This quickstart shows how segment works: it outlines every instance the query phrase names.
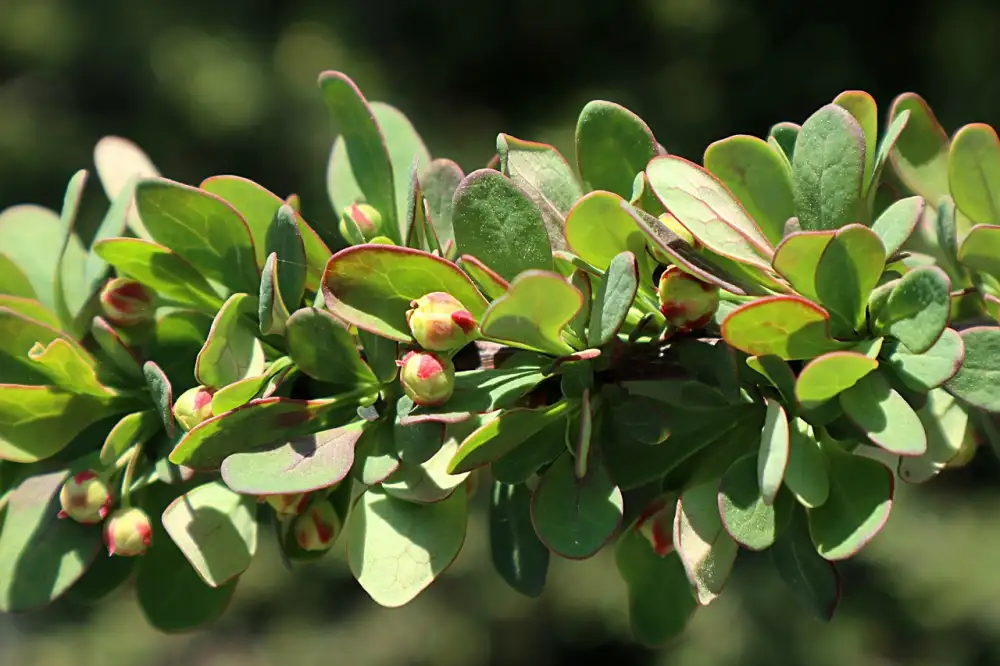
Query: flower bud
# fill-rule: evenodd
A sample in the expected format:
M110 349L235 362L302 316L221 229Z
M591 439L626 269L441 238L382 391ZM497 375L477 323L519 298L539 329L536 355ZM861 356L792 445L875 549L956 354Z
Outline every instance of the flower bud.
M129 556L135 556L143 554L151 543L153 530L151 522L148 516L143 510L136 507L118 509L106 522L104 528L104 541L110 555Z
M477 322L470 312L453 296L445 292L431 292L416 300L411 301L411 309L406 312L406 320L417 343L425 349L435 351L446 351L462 348L476 337Z
M174 402L173 413L176 420L185 431L189 431L204 421L213 416L212 409L212 391L202 386L197 386L186 391Z
M282 521L300 515L308 507L311 497L309 493L295 493L293 494L282 494L261 496L262 501L266 501L274 510L277 515Z
M718 288L702 281L684 272L676 266L669 266L660 277L658 293L662 313L669 323L680 330L692 330L703 326L711 320L718 307L719 301Z
M68 517L82 524L94 524L102 522L110 511L113 501L110 489L104 480L94 470L87 470L78 473L66 481L62 487L59 496L61 509L57 517L62 518Z
M635 525L635 529L639 532L648 540L656 554L663 557L669 554L674 550L673 537L673 524L676 507L676 502L667 502L665 498L660 498L651 502L641 513Z
M154 300L154 294L137 281L126 278L118 277L108 281L100 294L100 301L103 313L107 320L116 326L127 327L134 326L152 321L155 313Z
M348 227L351 221L355 225L365 241L369 241L380 233L382 222L382 216L376 209L367 204L359 204L355 203L343 210L339 228L340 233L346 240L351 238Z
M411 351L398 362L400 369L400 380L404 391L417 406L441 406L449 400L454 390L455 376L455 369L451 360L445 356L434 352L417 352Z
M328 550L338 537L342 527L342 521L332 504L327 499L321 499L310 504L306 510L296 518L293 524L293 530L296 541L300 548L307 551L321 551Z

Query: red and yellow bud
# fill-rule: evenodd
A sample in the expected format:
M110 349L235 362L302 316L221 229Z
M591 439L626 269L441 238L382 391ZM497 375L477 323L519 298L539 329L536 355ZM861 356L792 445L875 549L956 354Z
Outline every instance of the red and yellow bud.
M404 391L417 406L439 406L447 402L453 394L455 381L455 369L451 360L446 356L433 352L419 352L411 351L398 362L400 368L400 381Z
M189 389L182 394L175 402L173 408L173 413L176 420L185 431L189 431L204 421L213 416L212 407L213 392L202 386Z
M673 537L673 525L676 508L676 502L668 502L666 498L659 498L647 505L638 518L634 529L644 536L649 542L655 553L662 557L666 556L674 550Z
M330 549L342 530L342 520L329 500L323 498L311 503L302 514L297 517L292 527L297 544L302 549L308 551L324 551Z
M461 348L476 338L477 332L477 322L473 316L457 298L445 292L431 292L410 303L411 309L406 312L406 319L415 340L424 349L435 351L448 351Z
M147 514L143 510L136 507L118 509L105 523L103 535L105 544L110 555L129 556L135 556L143 554L151 544L153 531L151 522Z
M66 481L62 487L59 496L61 508L58 518L70 518L82 524L94 524L99 523L105 519L110 511L113 504L113 500L110 488L104 480L93 470L87 470L78 473Z
M153 293L137 281L127 278L118 277L108 281L100 294L101 307L105 318L114 325L122 327L134 326L152 321L155 313L155 297Z
M284 520L298 516L304 512L309 505L311 497L310 493L295 493L293 494L282 494L261 496L261 500L266 502L273 508L279 519Z
M375 208L367 204L356 204L346 207L342 213L339 230L342 236L346 239L351 238L347 228L349 221L355 225L366 242L379 235L382 225L382 216Z
M686 273L676 266L669 266L661 275L658 287L658 294L661 312L669 323L676 328L683 331L693 330L705 326L713 317L718 307L719 301L718 288Z

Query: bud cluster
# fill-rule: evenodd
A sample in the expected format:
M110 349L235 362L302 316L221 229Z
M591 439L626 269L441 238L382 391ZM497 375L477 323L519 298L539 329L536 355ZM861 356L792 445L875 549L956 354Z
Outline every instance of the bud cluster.
M60 519L69 518L82 524L91 525L103 523L102 532L105 544L110 555L135 556L144 553L152 541L152 524L147 514L141 509L134 507L123 507L111 512L114 501L110 487L104 479L94 470L86 470L76 474L66 481L60 490L59 497L61 509L58 515Z

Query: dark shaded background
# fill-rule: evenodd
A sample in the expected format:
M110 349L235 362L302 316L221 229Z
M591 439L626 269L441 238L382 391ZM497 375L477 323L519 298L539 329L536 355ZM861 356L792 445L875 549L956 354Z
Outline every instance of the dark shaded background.
M145 148L165 176L191 183L223 172L248 177L281 194L300 193L305 217L317 226L335 220L324 187L325 165L333 136L315 81L321 69L339 69L352 76L369 98L394 103L411 117L435 155L453 157L469 172L493 155L497 132L553 143L571 156L576 113L591 98L611 99L639 112L669 151L699 161L706 144L734 133L764 134L773 122L800 121L844 89L865 89L876 97L884 114L896 93L913 90L928 98L948 132L969 121L999 121L1000 2L984 0L942 2L681 0L584 3L337 0L273 1L0 0L0 207L31 201L58 209L66 182L77 168L92 168L91 147L105 133L126 136ZM984 450L970 466L916 490L901 487L889 526L857 559L844 568L845 600L833 624L821 624L799 608L769 569L766 556L742 555L727 593L697 616L687 635L664 651L635 648L628 633L624 591L608 552L584 563L555 562L544 598L529 601L508 590L490 570L483 524L474 521L464 553L446 577L406 609L382 610L364 596L338 556L287 574L267 542L242 584L230 613L208 633L163 637L147 629L127 590L95 610L62 603L39 615L0 618L0 665L113 666L128 664L213 666L416 665L680 664L693 666L974 665L1000 663L1000 465ZM95 180L85 198L85 214L93 223L108 205Z

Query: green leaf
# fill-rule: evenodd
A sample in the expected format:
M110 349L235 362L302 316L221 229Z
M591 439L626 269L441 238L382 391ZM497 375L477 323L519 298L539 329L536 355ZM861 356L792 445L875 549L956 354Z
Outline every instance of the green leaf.
M561 250L566 249L566 242L563 233L564 220L572 207L585 194L567 160L551 145L520 140L505 134L500 134L497 140L497 149L501 162L501 171L528 195L541 212L552 249Z
M790 169L786 161L765 142L757 137L738 135L714 142L705 150L704 167L722 181L745 208L770 243L775 246L781 242L786 221L795 215Z
M579 117L575 133L577 164L587 190L607 190L626 198L630 196L635 175L644 170L648 162L659 153L656 141L648 126L637 115L620 105L608 101L594 100L584 106Z
M362 245L345 248L332 257L327 268L322 287L327 307L338 317L362 329L398 342L412 343L413 339L406 321L406 311L410 309L410 303L428 293L439 291L450 293L476 318L480 320L488 304L471 281L456 265L440 257L413 249L387 245Z
M266 398L271 396L287 375L291 372L293 363L289 357L283 355L270 364L262 375L249 377L231 384L217 391L213 394L211 402L213 414L220 414L243 405L258 397Z
M798 135L793 160L793 185L796 209L801 227L805 231L837 229L851 223L866 222L862 196L864 187L865 166L867 161L864 131L849 112L834 104L828 104L807 119Z
M444 441L445 424L438 421L428 420L405 420L414 407L412 400L407 396L402 396L397 402L396 415L393 427L393 435L394 447L397 457L405 464L412 465L420 465L426 462L440 450Z
M790 429L789 454L783 483L805 508L815 508L823 505L828 500L830 489L830 482L824 455L819 443L815 437L811 426L799 417L791 420Z
M637 293L639 282L639 264L635 255L626 250L615 257L601 280L591 309L587 343L591 348L597 348L613 340L625 322Z
M957 374L944 384L944 389L957 398L970 405L989 412L1000 412L1000 328L983 326L968 328L960 333L965 346L965 357Z
M725 531L721 520L718 502L718 486L714 481L692 487L684 491L677 505L673 528L673 544L683 563L688 577L695 589L700 605L708 605L720 594L732 571L739 549L737 542Z
M94 149L94 161L97 173L109 200L114 201L126 196L129 202L126 219L129 229L140 238L150 241L150 236L140 218L133 200L133 195L136 183L140 179L160 177L160 173L145 152L133 142L125 138L113 136L105 136L98 141Z
M728 344L748 354L755 355L774 355L785 360L796 360L812 358L827 352L844 349L847 344L831 339L829 331L829 316L823 309L811 302L795 296L772 296L758 299L734 310L722 322L722 335Z
M352 468L352 476L362 483L367 486L375 486L382 483L400 468L400 462L395 454L395 445L393 437L393 422L386 420L380 420L363 425L363 431L355 447L355 462Z
M64 482L74 473L83 469L50 471L28 476L9 491L4 521L0 533L0 610L7 613L37 610L59 597L83 575L97 556L101 541L99 526L83 525L72 520L61 520L57 517L60 509L58 494Z
M0 368L3 381L10 383L34 385L46 384L51 382L50 374L28 356L28 352L37 344L47 345L56 340L63 340L75 346L80 355L86 358L90 355L72 339L65 337L64 333L41 322L24 316L9 309L0 307ZM92 358L89 363L94 363Z
M276 397L256 399L236 409L208 419L186 433L176 445L169 455L170 462L200 470L217 470L226 458L232 454L249 451L281 441L343 425L354 418L361 399L358 395L349 393L337 397L317 400L301 400Z
M930 204L935 205L941 196L949 194L948 162L949 158L949 140L926 101L915 93L904 93L894 100L889 115L893 122L904 113L909 112L909 118L889 156L894 170L906 187L925 198Z
M400 607L414 599L451 565L465 541L467 517L466 492L454 492L444 501L428 504L418 504L395 499L378 488L369 488L355 504L346 525L348 561L352 573L362 587L376 603L389 608Z
M480 169L467 175L454 194L453 223L458 253L475 256L504 279L510 281L524 271L531 269L552 270L552 250L541 211L521 189L501 173L488 169Z
M538 409L521 408L507 409L497 418L490 421L475 430L465 438L448 467L448 472L453 474L470 471L494 461L526 443L533 436L554 421L561 421L567 410L568 402L563 401Z
M319 83L323 96L340 136L334 146L327 175L327 184L331 199L337 212L357 201L359 194L382 215L384 232L396 243L402 243L401 219L405 213L398 204L397 196L401 198L405 207L406 194L397 195L395 171L384 136L372 108L352 80L340 72L327 71L320 74ZM407 180L407 169L414 159L412 155L398 165L402 182Z
M163 423L168 437L173 437L175 432L175 423L172 411L173 399L173 390L169 379L160 367L154 361L146 361L143 366L143 374L153 402L153 406L157 411Z
M926 432L928 444L926 452L922 456L900 458L898 469L899 477L909 483L924 483L934 477L950 462L957 456L972 431L973 424L970 420L968 411L962 404L942 389L932 389L927 392L925 405L916 412Z
M513 485L494 480L490 498L489 521L489 531L492 563L500 575L515 591L530 597L540 597L545 585L550 557L549 551L538 538L531 521L531 493L524 484Z
M565 221L565 236L572 252L601 271L607 270L615 256L625 251L630 251L638 258L642 276L650 275L652 268L648 259L646 249L647 241L642 229L635 222L632 216L623 207L624 199L610 192L596 191L588 194L576 202Z
M116 330L107 321L100 317L94 317L90 330L94 340L114 367L121 372L124 377L135 382L145 382L139 358L122 339Z
M556 273L531 270L520 275L512 281L507 293L493 302L482 317L480 331L484 337L526 349L559 356L572 354L574 349L562 339L561 333L583 305L583 296L579 291Z
M87 170L79 170L70 181L65 194L59 222L63 228L62 248L55 286L55 299L56 311L65 323L68 330L79 331L81 322L76 320L83 309L95 294L97 287L85 281L85 271L88 254L74 228L77 220L80 204L88 174Z
M789 404L793 403L795 399L795 387L796 377L788 362L774 356L751 356L746 359L747 365L766 378L779 392L784 400Z
M196 385L193 369L198 354L208 336L213 320L211 316L191 310L170 310L158 316L153 331L153 339L149 342L148 356L162 360L162 368L178 395L184 391Z
M399 346L397 342L358 328L357 334L364 351L364 359L378 379L380 383L385 384L394 380L398 374L399 368L396 362L399 356Z
M56 288L57 272L63 247L65 230L59 216L49 209L34 205L26 204L10 207L0 212L0 248L28 279L38 300L52 311L56 311Z
M0 459L20 463L30 463L48 458L62 451L74 438L88 427L109 416L127 410L127 403L85 395L78 395L50 386L26 386L0 383Z
M878 368L878 361L867 356L853 351L837 351L818 356L807 363L800 372L795 385L795 397L799 404L806 410L817 409L849 388L862 378Z
M783 482L790 455L790 439L788 418L782 405L778 400L766 397L767 410L763 429L761 433L760 448L757 461L757 476L762 499L767 506L773 504Z
M453 200L455 192L464 177L462 170L455 162L447 159L434 159L429 165L421 180L429 218L443 248L454 250L455 238L453 224Z
M236 176L216 176L207 179L201 183L200 188L225 200L243 216L252 237L257 265L262 267L268 254L277 248L267 249L267 235L277 213L284 202L280 197L255 182ZM317 292L327 262L332 253L314 229L296 211L292 211L302 243L305 259L291 259L278 252L281 259L304 264L303 268L306 272L305 285L308 290Z
M435 231L429 222L424 194L418 176L416 162L410 168L410 188L407 194L408 206L405 219L407 246L444 256L440 243Z
M100 452L100 462L104 465L113 465L130 447L145 443L161 430L162 421L156 410L148 409L142 411L134 412L123 417L108 433Z
M794 151L798 135L801 130L801 126L795 123L787 122L780 122L771 127L769 131L769 144L772 139L777 148L786 156L790 166L794 155Z
M241 575L250 565L257 546L257 499L251 495L240 495L227 488L220 480L199 486L179 497L167 507L162 516L163 527L207 585L218 588Z
M948 177L951 195L961 212L975 223L988 224L1000 224L1000 139L992 127L982 123L973 123L960 128L953 137L948 155Z
M277 253L272 253L268 257L262 270L262 275L256 305L258 325L258 329L262 335L284 335L287 322L290 314L285 304L285 299L280 290L281 279L279 275Z
M127 215L133 207L134 197L134 183L121 192L113 199L109 208L91 240L91 248L102 241L125 236ZM108 272L108 263L94 251L90 251L86 257L83 272L83 282L90 294L98 291Z
M884 187L881 179L884 168L889 159L892 150L909 122L910 114L909 110L905 110L893 118L879 144L874 166L874 171L870 180L866 185L866 195L873 206L873 212L879 212L878 197L882 194L888 193L893 200L897 195L891 189Z
M130 557L97 557L82 577L67 590L64 598L74 604L83 605L94 605L108 598L111 594L124 586L132 577L138 558Z
M573 457L565 452L546 470L532 496L531 517L538 537L549 549L563 557L571 559L585 559L594 555L610 540L621 525L624 505L621 490L613 482L603 464L596 460L591 460L584 478L578 478L574 471Z
M738 458L723 475L718 491L718 504L723 524L726 530L736 542L751 550L758 551L767 549L774 543L778 529L778 524L781 518L778 513L790 509L791 505L780 498L788 495L781 495L771 504L765 503L758 481L757 466L758 453Z
M836 235L835 229L827 231L801 231L788 234L777 247L773 259L774 269L785 278L798 293L813 301L818 301L817 288L817 270L823 254Z
M248 377L258 376L263 373L266 361L262 345L245 318L255 315L256 304L250 295L239 293L231 296L219 311L213 322L209 335L196 360L195 375L200 383L207 387L218 389Z
M28 299L37 300L37 295L29 277L14 261L4 253L0 253L0 294Z
M136 186L136 205L143 222L155 241L180 255L205 276L235 291L248 291L256 288L260 278L253 241L245 220L239 212L222 198L199 189L164 179L140 181Z
M986 273L995 277L1000 277L1000 225L976 225L971 229L959 248L958 259L962 265L972 270Z
M886 257L890 257L896 253L912 235L924 213L926 206L926 201L921 197L915 196L897 200L878 216L872 225L872 230L882 240Z
M715 176L693 163L675 156L659 156L649 163L646 173L653 191L671 214L705 247L723 257L767 271L770 267L768 260L772 252L770 242L737 200Z
M908 389L923 393L942 385L953 378L962 366L965 355L965 346L961 335L952 329L946 328L943 334L932 347L922 354L915 354L899 341L890 341L881 355L884 361Z
M281 265L278 282L279 291L289 312L294 312L299 306L305 293L307 264L302 235L297 224L295 211L289 206L281 205L275 213L266 235L265 255L277 254L277 260Z
M809 531L817 552L826 560L835 561L847 559L858 553L882 528L888 519L893 502L894 488L894 478L892 472L882 463L870 458L849 454L831 445L827 450L827 461L830 477L830 494L828 500L820 507L808 510Z
M143 507L152 518L153 534L151 548L138 560L135 580L136 598L145 618L154 628L167 633L179 633L199 628L219 618L225 611L236 589L237 579L217 588L207 585L173 541L159 517L183 489L178 490L176 486L160 483L150 486L148 496L143 498Z
M65 339L58 338L47 344L36 343L28 353L29 359L35 362L49 378L51 385L76 394L86 395L105 400L112 399L117 395L115 391L104 386L99 380L95 371L95 361L90 355Z
M866 320L866 307L870 293L876 286L884 268L886 257L884 246L878 236L867 227L857 224L851 224L840 227L824 250L816 269L816 290L819 301L833 316L831 322L837 324L834 333L837 337L846 337L864 328Z
M810 538L809 527L806 516L800 511L795 511L790 524L783 532L770 550L771 560L778 574L795 596L821 619L828 621L832 618L841 598L841 580L834 564L820 557Z
M904 344L914 353L925 353L938 340L947 326L950 313L950 297L951 283L946 273L936 266L923 266L906 273L892 291L884 307L878 312L876 325Z
M893 454L903 456L920 456L927 450L927 439L922 424L913 409L899 393L892 389L886 378L880 373L870 373L860 379L851 387L841 393L839 399L845 414L865 433L871 442Z
M379 382L375 375L362 359L359 351L347 328L328 312L314 308L303 308L292 314L287 323L285 337L289 354L295 363L305 374L332 385L348 389L360 386L374 386Z
M490 300L501 297L507 290L509 283L480 261L471 255L462 255L456 262L473 280L481 292Z
M566 448L565 438L566 430L566 422L560 418L551 421L510 452L493 461L489 469L496 480L510 484L523 484L543 467L556 459Z
M834 98L834 103L847 111L854 117L861 129L865 140L864 187L867 192L868 185L872 180L878 136L878 114L876 101L868 93L861 91L846 91Z
M615 548L616 567L627 585L630 622L634 637L647 646L660 646L681 635L698 606L684 566L676 551L662 557L656 553L648 540L639 530L639 524L635 523L624 531Z
M93 251L115 268L120 276L133 278L153 290L162 298L209 313L215 313L223 303L214 290L198 270L179 255L164 247L155 243L138 239L121 238L104 240L95 244Z

